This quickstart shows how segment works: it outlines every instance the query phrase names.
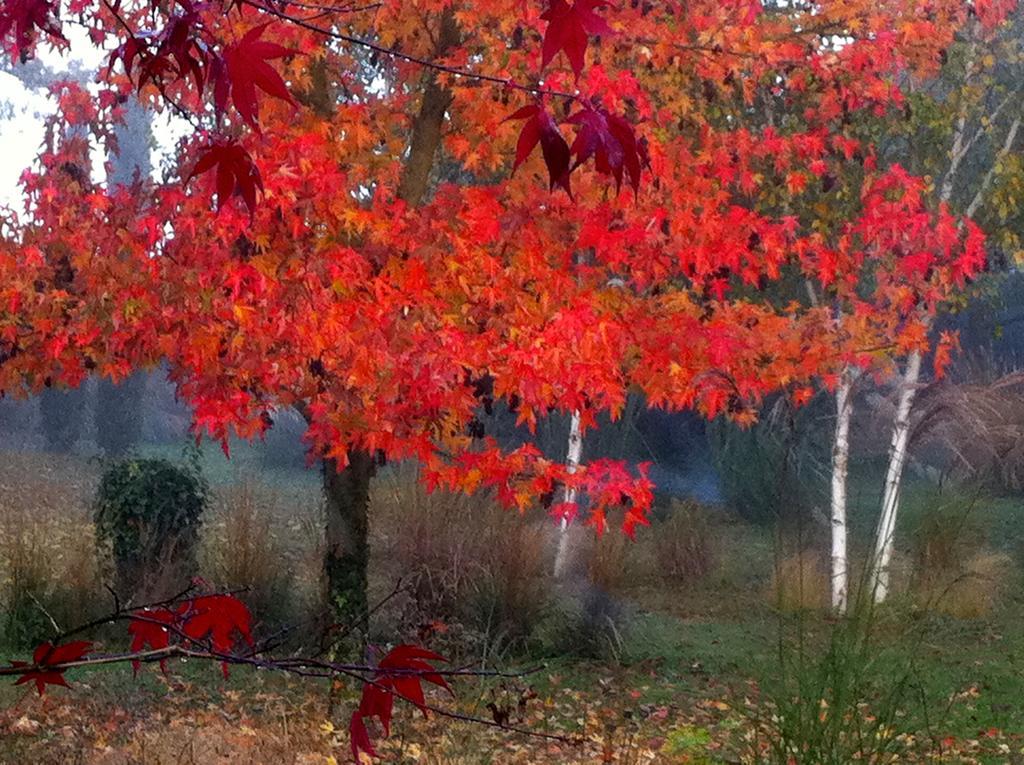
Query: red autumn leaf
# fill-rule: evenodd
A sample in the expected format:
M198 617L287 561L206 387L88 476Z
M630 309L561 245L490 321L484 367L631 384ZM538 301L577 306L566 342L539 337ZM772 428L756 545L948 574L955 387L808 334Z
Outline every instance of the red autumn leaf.
M447 661L444 657L430 650L414 645L399 645L390 651L378 664L378 674L374 682L365 684L359 706L350 723L350 734L354 757L359 763L359 751L365 751L375 757L365 725L365 718L375 717L379 719L385 735L389 735L395 695L415 705L425 716L428 712L421 681L430 682L451 692L450 686L428 661Z
M0 40L4 40L13 29L14 33L14 48L20 51L29 47L33 40L35 29L43 31L65 42L54 17L54 3L49 0L8 0L0 6Z
M181 2L183 12L172 15L163 29L153 34L140 34L129 37L110 54L107 68L111 68L120 59L130 80L137 68L136 88L141 90L143 86L151 82L161 87L167 78L176 81L191 75L197 92L202 92L207 78L207 70L210 65L209 47L200 38L199 32L201 21L198 10L188 2Z
M358 710L352 714L350 722L350 739L352 752L355 763L361 763L361 752L365 752L372 757L379 757L373 747L363 717Z
M937 379L941 379L952 361L952 356L953 352L959 349L959 337L955 332L943 331L940 336L939 342L936 344L933 363L934 372Z
M419 646L405 644L394 647L379 663L380 668L407 669L409 662L423 660L447 662L446 658L435 652Z
M229 649L233 645L235 632L248 643L252 645L251 626L251 614L247 606L233 595L217 594L197 597L179 607L178 613L185 618L184 632L191 637L204 637L208 634L213 638L215 647Z
M169 626L175 622L176 616L171 610L162 609L147 609L137 612L138 618L131 618L128 629L132 639L130 647L130 652L135 653L145 649L160 650L168 647L170 643L170 633ZM139 660L132 660L133 672L137 672L140 665ZM166 672L166 661L162 659L159 663L162 671Z
M377 717L380 721L386 737L390 734L390 724L392 715L394 695L386 684L376 685L369 683L365 685L358 709L358 713L364 718Z
M205 82L205 69L208 64L208 55L205 48L200 43L196 30L199 20L198 12L187 2L183 3L184 12L173 16L164 31L156 55L156 59L173 59L178 79L192 74L197 92L202 92ZM143 81L140 77L140 88Z
M615 177L617 188L621 186L625 170L634 191L638 191L642 167L647 163L644 148L637 139L632 126L620 116L612 114L603 109L589 106L570 116L568 122L578 126L579 130L570 150L575 159L571 169L576 168L593 156L598 171Z
M603 18L594 13L594 8L603 7L606 3L602 0L577 0L571 5L565 0L552 0L548 10L540 17L549 22L544 38L542 52L542 67L546 67L560 50L564 51L576 76L582 72L589 35L611 34L612 31Z
M571 524L575 520L579 513L579 507L577 502L574 501L570 502L561 502L552 506L549 512L550 516L555 519L560 521L564 520L567 524Z
M178 609L178 614L182 619L182 633L194 640L208 640L216 651L227 653L233 649L238 639L244 640L250 647L254 643L251 632L252 617L248 608L243 602L231 595L218 594L198 597L181 605Z
M292 97L279 73L266 62L269 60L294 55L296 51L260 39L270 22L251 28L239 42L225 47L222 63L215 58L213 71L214 87L214 104L219 117L226 108L229 95L237 111L244 121L257 129L259 112L256 87L272 96L293 104Z
M53 669L62 664L78 661L84 657L91 647L91 643L87 641L75 641L54 647L50 642L41 643L34 651L32 663L14 661L11 666L18 667L37 667L27 671L16 680L15 685L19 685L31 682L35 683L38 693L43 696L46 685L57 685L67 687L63 668Z
M549 175L549 189L560 186L571 196L570 177L570 149L551 115L539 104L524 106L504 120L526 120L518 139L513 174L539 143Z
M259 170L246 150L236 141L228 140L213 143L203 152L186 181L216 167L216 182L217 206L218 212L227 199L235 195L240 196L251 214L255 211L257 190L262 191L263 185Z
M421 672L425 673L410 676L417 682L421 679L441 687L450 692L451 688L441 675L431 672L434 668L426 662L431 661L447 662L444 657L428 649L412 645L399 645L387 654L378 665L383 670L394 670L410 672Z

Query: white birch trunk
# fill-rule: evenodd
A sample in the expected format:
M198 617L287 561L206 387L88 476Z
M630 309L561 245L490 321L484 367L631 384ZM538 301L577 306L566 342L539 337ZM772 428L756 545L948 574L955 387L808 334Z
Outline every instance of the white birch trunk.
M568 473L572 474L576 472L581 461L583 443L582 438L580 412L575 409L571 418L566 461ZM564 576L570 551L570 545L569 522L567 518L562 517L554 567L554 576L559 579ZM577 502L577 489L566 486L564 491L563 502Z
M874 553L870 562L871 580L875 602L884 602L890 590L890 568L894 545L894 533L898 509L900 484L907 457L907 442L909 437L910 413L920 375L921 355L916 352L909 356L897 407L897 416L892 437L890 458L883 495L882 510L876 534ZM941 201L947 203L952 199L954 181L961 162L969 149L981 136L985 124L965 143L966 118L962 112L954 131L951 164L942 184L940 195ZM1018 116L1011 123L993 163L986 173L966 211L967 217L972 217L978 210L993 179L996 167L1011 151L1021 126L1021 120ZM1008 96L990 115L988 122L992 121L1011 100ZM969 60L973 59L973 43Z
M831 509L830 517L831 523L831 602L833 610L839 614L846 614L848 599L847 512L847 487L849 444L849 430L853 407L851 394L852 390L853 371L848 366L842 372L836 391L836 422L832 454Z
M890 568L894 546L894 534L898 508L900 483L906 461L910 426L910 414L921 370L921 354L916 351L910 354L898 395L896 418L891 441L889 463L885 481L882 504L882 510L877 529L873 554L869 562L871 567L870 580L875 603L884 602L890 589Z

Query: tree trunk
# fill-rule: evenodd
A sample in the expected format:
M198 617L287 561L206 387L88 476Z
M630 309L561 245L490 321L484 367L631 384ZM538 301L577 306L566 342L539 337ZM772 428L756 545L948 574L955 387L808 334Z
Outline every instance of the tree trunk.
M900 482L906 461L910 427L910 414L918 383L921 366L921 354L915 350L909 357L899 392L895 425L892 436L889 462L884 489L881 514L876 532L874 551L870 561L871 571L870 580L875 603L885 602L890 586L890 567L894 546L894 533L898 509Z
M842 372L836 391L836 422L832 454L831 507L831 602L833 610L839 614L846 614L848 600L847 505L847 487L849 444L849 430L853 408L851 393L853 373L848 366Z
M582 454L582 438L580 412L575 409L571 418L566 461L567 469L570 474L575 473L580 463ZM554 566L554 576L559 579L565 576L568 561L571 550L571 542L569 530L570 523L568 518L562 517L560 525L560 530ZM577 489L566 487L563 498L565 503L573 503L577 501Z
M323 460L323 485L326 502L326 539L325 568L328 608L332 622L345 631L366 627L368 608L367 586L369 486L375 471L374 455L350 448L348 465L340 469L335 460ZM449 91L438 84L435 71L429 70L424 76L422 101L412 127L409 152L399 183L398 196L411 206L419 205L428 194L430 173L441 138L444 118L452 97ZM453 11L449 8L442 13L436 55L440 56L459 42L459 33ZM309 98L317 100L319 110L328 109L327 78L321 73Z
M324 460L322 465L323 483L326 505L325 550L324 567L326 580L328 607L331 622L347 633L359 629L364 629L368 613L367 590L367 573L369 553L368 530L369 487L376 468L373 457L364 451L354 450L349 453L349 464L340 469L336 460L330 459Z
M444 118L453 96L449 91L437 82L437 73L428 69L424 75L423 94L419 112L413 124L408 155L398 187L398 197L411 206L417 206L422 202L429 188L429 179L436 153L441 141ZM440 56L459 43L460 35L453 10L449 8L442 13L437 44L436 56Z

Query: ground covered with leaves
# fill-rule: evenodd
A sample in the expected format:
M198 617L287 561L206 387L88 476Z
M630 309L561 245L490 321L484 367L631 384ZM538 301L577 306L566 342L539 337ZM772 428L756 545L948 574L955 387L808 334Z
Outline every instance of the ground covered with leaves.
M673 624L660 618L649 620L644 638L648 648L617 662L553 659L519 680L468 679L458 682L456 699L435 691L430 701L458 713L541 734L531 735L421 713L410 707L396 710L391 736L376 743L384 761L407 763L748 763L778 761L772 743L778 744L779 717L794 712L753 677L768 654L758 655L760 625ZM1 718L0 763L134 763L334 763L351 761L346 721L360 690L353 685L327 685L241 667L224 680L218 667L180 661L165 678L153 667L144 668L134 680L129 669L71 673L72 689L56 689L40 699L32 689L4 688ZM919 734L882 730L890 739L885 754L870 755L866 744L864 762L1024 763L1024 736L1020 732L1019 673L997 663L1000 652L1018 650L1017 639L991 635L970 658L952 659L965 648L950 632L945 646L923 646L923 665L935 673L921 691L930 696L932 719L927 730ZM835 712L825 698L801 703L822 723ZM850 717L852 709L870 729L874 710L864 701L840 713ZM679 626L676 644L661 657L665 631ZM830 729L839 736L857 735L854 726L842 725ZM938 672L940 663L949 663L945 678ZM957 685L952 677L975 678ZM948 682L956 685L953 693L944 694ZM913 716L909 708L896 716Z

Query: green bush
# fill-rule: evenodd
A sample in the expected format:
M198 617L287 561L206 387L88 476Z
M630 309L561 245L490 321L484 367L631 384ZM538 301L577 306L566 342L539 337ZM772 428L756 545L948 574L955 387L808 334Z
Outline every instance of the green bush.
M198 533L202 515L208 503L208 487L195 461L186 466L179 466L165 459L147 458L130 458L112 463L102 475L94 505L97 548L112 563L116 589L123 596L169 594L184 585L195 570Z

